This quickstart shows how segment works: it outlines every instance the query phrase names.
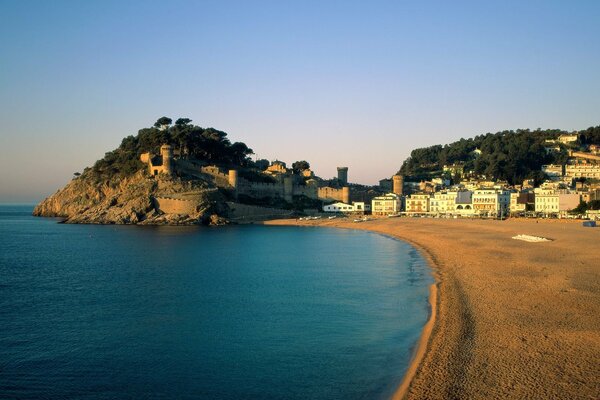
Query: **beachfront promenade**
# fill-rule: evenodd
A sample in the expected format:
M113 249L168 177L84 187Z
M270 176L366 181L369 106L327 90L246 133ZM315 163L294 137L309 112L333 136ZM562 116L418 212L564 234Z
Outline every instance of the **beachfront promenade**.
M350 220L273 221L269 224L320 225L380 232L409 241L428 257L437 274L437 315L423 357L416 367L416 374L408 389L406 398L415 399L427 398L500 399L587 399L600 397L600 285L599 228L583 228L580 221L510 219L506 221L393 218L354 223ZM533 243L511 239L521 234L551 238L549 242Z

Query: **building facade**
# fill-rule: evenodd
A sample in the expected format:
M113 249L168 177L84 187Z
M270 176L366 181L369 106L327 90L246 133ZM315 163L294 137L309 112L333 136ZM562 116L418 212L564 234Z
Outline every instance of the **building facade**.
M381 196L374 197L371 202L371 211L373 215L387 215L396 214L401 211L401 197L393 193L388 193L388 194Z
M430 200L430 211L432 214L436 214L440 215L445 214L454 214L456 205L457 192L453 191L444 191L440 192L436 192Z
M473 192L473 198L472 203L475 213L484 217L500 217L507 216L509 212L510 198L510 192L505 190L489 189L478 189Z
M431 195L429 194L419 193L421 194L412 194L406 198L406 214L425 214L429 213L430 209L430 203Z

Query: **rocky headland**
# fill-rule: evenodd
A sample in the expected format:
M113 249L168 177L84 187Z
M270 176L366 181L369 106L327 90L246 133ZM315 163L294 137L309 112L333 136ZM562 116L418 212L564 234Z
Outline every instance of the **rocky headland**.
M202 180L185 180L164 175L153 177L141 169L132 175L124 177L116 176L105 181L97 181L92 174L85 174L74 179L35 207L33 214L37 216L64 218L65 223L130 224L185 224L222 224L226 222L227 206L223 194L219 192L215 186ZM158 203L159 199L173 199L192 204L180 213L166 213L160 209Z

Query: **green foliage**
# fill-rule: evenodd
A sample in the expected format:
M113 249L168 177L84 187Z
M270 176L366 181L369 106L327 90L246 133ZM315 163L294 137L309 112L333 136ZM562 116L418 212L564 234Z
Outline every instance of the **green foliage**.
M297 161L292 164L292 168L294 172L294 173L298 173L304 170L310 169L310 165L307 161L301 160L303 161Z
M160 117L153 127L140 129L136 136L128 136L123 139L121 145L115 150L105 154L105 157L97 161L93 167L87 172L93 174L102 179L112 176L130 176L144 167L139 159L141 154L147 152L158 155L162 144L171 144L184 157L188 157L218 165L229 167L248 167L253 163L249 157L254 152L242 142L231 143L227 138L227 133L211 128L203 128L190 124L192 119L184 118L177 119L175 125L171 126L172 119L166 117Z
M471 139L462 139L456 142L442 146L438 145L413 150L410 156L403 164L399 173L413 177L425 177L441 173L443 166L458 163L463 163L465 173L472 171L478 175L483 175L491 179L506 180L512 184L520 183L525 179L533 178L538 182L545 178L540 171L543 164L565 164L569 154L563 146L561 152L547 152L544 143L545 139L554 139L559 135L566 132L558 130L537 130L533 131L527 130L505 131L477 136ZM587 144L600 144L600 126L587 129L580 134L581 141ZM474 149L480 149L481 155L474 153Z
M254 167L261 171L264 171L269 167L270 163L268 160L264 159L259 159L254 162Z
M590 200L592 201L588 202L581 201L577 207L570 211L570 213L575 214L585 214L586 211L591 210L600 210L600 200Z
M587 145L592 144L600 145L600 126L595 126L597 127L591 127L583 131L579 131L579 138L582 143Z
M172 119L162 116L164 117L159 118L154 125L154 127L158 128L165 127L171 125L172 121Z
M238 176L248 181L253 182L270 183L274 183L277 181L270 176L262 173L255 169L242 169L238 171Z

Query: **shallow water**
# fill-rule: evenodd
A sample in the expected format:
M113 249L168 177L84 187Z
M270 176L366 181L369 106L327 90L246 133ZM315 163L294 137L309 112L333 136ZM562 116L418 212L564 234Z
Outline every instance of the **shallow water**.
M126 398L288 399L373 399L390 397L400 381L428 314L428 285L433 282L426 264L415 249L403 242L373 233L323 228L236 226L219 228L107 226L57 224L57 220L30 217L31 206L0 206L0 398L74 398L97 399Z

